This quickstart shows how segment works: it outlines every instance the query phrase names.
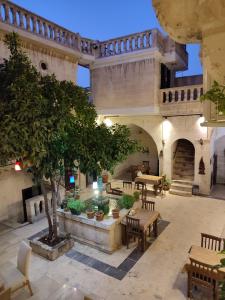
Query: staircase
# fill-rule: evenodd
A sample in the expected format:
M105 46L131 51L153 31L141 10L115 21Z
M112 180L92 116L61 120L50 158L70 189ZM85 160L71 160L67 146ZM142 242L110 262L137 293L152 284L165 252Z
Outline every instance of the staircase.
M195 151L193 146L189 141L184 139L179 139L181 140L178 140L176 149L174 157L173 168L173 179L171 186L170 193L173 194L185 196L191 196L192 194L192 189L193 185L192 183L194 179L194 161Z

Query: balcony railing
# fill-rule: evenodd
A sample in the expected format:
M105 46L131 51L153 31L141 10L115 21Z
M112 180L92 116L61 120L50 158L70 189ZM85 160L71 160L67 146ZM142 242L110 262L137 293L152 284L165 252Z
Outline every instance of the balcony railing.
M177 87L165 89L160 90L161 98L161 103L166 105L167 104L189 102L198 101L200 97L203 93L203 86L201 85L192 85L194 86Z
M105 57L112 56L120 54L127 53L139 50L142 50L150 48L157 46L157 35L161 35L159 31L155 30L148 30L143 32L142 32L113 39L112 39L105 41L99 43L100 50L99 51L99 57Z
M50 40L67 47L81 51L85 50L84 51L90 54L91 52L89 49L89 40L82 38L81 41L79 34L70 31L62 27L39 16L8 1L0 1L0 21L15 27L34 34L43 38Z

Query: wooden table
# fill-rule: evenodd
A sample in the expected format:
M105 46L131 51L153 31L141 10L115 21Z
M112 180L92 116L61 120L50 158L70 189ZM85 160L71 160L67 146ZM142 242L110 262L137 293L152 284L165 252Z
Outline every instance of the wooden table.
M145 175L141 175L143 176L139 176L135 178L135 183L138 182L140 182L146 184L153 184L155 193L157 196L158 192L159 186L162 185L162 176ZM161 193L161 190L160 191Z
M142 230L142 250L144 251L146 247L145 242L146 244L145 237L145 233L148 229L150 225L153 225L153 230L155 238L158 236L158 229L157 222L160 217L160 213L157 211L150 211L143 209L141 209L137 211L135 215L131 216L132 217L140 220L140 226ZM122 242L125 246L126 244L126 217L124 217L121 223L123 225L122 228Z
M189 255L189 257L205 264L207 264L211 266L214 266L220 264L220 260L223 258L225 258L225 254L218 254L218 252L216 251L208 250L208 249L193 245L190 250ZM222 272L225 276L225 267L219 269L221 273Z

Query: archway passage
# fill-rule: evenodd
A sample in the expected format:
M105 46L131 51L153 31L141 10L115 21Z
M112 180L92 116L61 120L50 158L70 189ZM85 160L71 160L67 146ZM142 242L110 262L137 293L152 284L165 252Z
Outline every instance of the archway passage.
M195 155L195 151L194 147L192 143L186 139L180 139L176 141L175 141L173 145L172 154L173 154L172 161L172 178L175 180L180 180L193 181L194 179L194 169Z
M158 157L158 152L156 144L152 137L143 129L140 127L132 124L128 126L130 130L131 134L131 138L137 140L144 150L135 153L131 155L124 161L116 167L114 173L113 177L116 179L127 180L134 180L137 174L137 171L141 169L143 173L147 174L158 175L159 164Z

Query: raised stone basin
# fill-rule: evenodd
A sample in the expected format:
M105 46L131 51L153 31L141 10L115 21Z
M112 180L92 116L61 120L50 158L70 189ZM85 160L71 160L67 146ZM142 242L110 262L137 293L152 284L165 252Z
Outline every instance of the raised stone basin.
M125 209L120 210L120 216L118 219L114 219L108 216L102 221L97 221L94 219L88 219L86 214L76 215L72 215L71 212L66 212L62 209L58 209L57 212L59 224L59 228L60 232L67 233L71 233L71 236L76 240L94 247L102 251L107 253L111 253L117 249L121 247L122 242L121 231L121 222L122 218L129 212Z

